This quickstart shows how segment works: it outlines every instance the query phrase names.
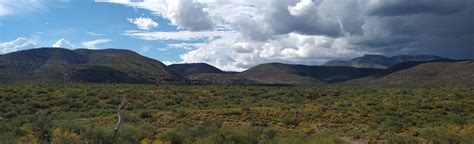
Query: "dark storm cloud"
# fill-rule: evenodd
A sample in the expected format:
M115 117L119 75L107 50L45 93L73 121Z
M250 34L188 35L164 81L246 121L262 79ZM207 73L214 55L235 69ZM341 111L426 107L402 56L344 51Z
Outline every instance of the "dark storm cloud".
M330 0L313 0L310 2L303 0L290 0L286 1L272 1L271 8L263 13L264 17L264 21L260 21L244 22L245 20L236 24L242 26L238 28L241 33L255 40L263 41L270 39L276 35L282 35L290 33L297 33L305 35L318 35L336 38L341 38L346 39L349 44L348 48L358 51L367 52L374 52L388 55L409 54L432 54L456 58L474 58L474 46L472 41L474 41L474 1L466 0L342 0L338 1Z
M461 10L465 9L469 4L469 0L384 0L374 4L368 11L368 15L385 16L396 16L403 15L424 14L439 14L441 15L454 13Z
M348 37L349 42L356 46L356 49L367 51L377 51L388 55L403 54L433 54L458 58L474 58L474 23L474 13L473 2L465 0L452 0L448 1L440 0L418 0L414 1L410 0L385 0L379 1L374 4L368 4L365 9L364 24L361 26L363 30L363 34L356 34Z
M307 4L308 9L294 9L294 11L298 11L300 12L292 15L290 7L296 6L298 1L273 1L272 6L273 10L269 12L265 15L266 20L272 30L273 30L275 34L286 34L291 32L295 32L308 35L323 35L333 37L337 37L342 35L342 33L337 19L322 15L318 10L321 2L313 1L313 3Z
M362 46L362 48L371 49L376 48L380 48L382 49L386 47L394 48L399 47L405 46L415 41L415 39L408 37L400 37L392 36L394 37L386 38L366 38L368 37L353 38L352 41L354 45Z
M264 24L268 27L263 27L268 30L266 30L266 36L286 34L294 32L307 35L321 35L333 37L343 36L337 19L332 18L322 15L318 10L321 4L322 0L314 0L309 3L304 3L300 1L294 0L289 0L287 1L272 1L270 5L271 9L268 10L263 13L264 17ZM255 32L250 34L254 39L261 39L258 34L254 33L259 31L253 31ZM255 23L257 24L250 27L259 27L255 25L262 25L262 23ZM298 8L298 3L301 3Z
M343 35L337 18L321 14L319 9L323 1L321 0L309 0L306 3L298 0L288 0L286 1L270 1L266 8L261 8L262 12L257 14L263 15L263 19L253 19L252 15L248 17L242 16L232 19L231 26L245 36L252 40L261 41L265 41L270 39L275 36L293 33L297 33L307 35L322 35L332 37L338 37ZM348 24L348 31L360 31L360 29L355 28L356 30Z
M468 0L384 0L377 1L373 0L361 0L357 1L353 0L336 1L328 0L315 0L302 6L312 7L312 9L306 9L298 7L298 3L303 3L303 1L291 1L273 1L271 7L273 9L265 13L265 23L270 32L261 33L257 30L251 30L258 33L249 32L253 39L264 40L274 35L288 34L294 32L306 35L320 35L337 38L346 38L351 45L351 48L360 51L390 54L431 53L439 53L434 51L463 51L467 53L474 53L472 43L461 41L470 39L474 33L473 3ZM297 14L292 13L291 7L300 8ZM457 56L451 54L452 57L465 57L470 55L464 54L460 54ZM431 43L440 43L440 41L447 44L432 45ZM254 26L252 29L261 29Z

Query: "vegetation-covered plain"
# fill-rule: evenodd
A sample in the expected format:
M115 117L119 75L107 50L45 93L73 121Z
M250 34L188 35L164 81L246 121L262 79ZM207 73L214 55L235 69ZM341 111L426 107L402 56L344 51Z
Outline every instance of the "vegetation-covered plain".
M214 85L204 86L162 85L88 84L53 85L38 84L0 84L0 143L182 143L365 143L378 142L401 143L429 142L436 143L474 143L474 88L460 86L424 88L376 88L326 85L310 86L221 86ZM124 121L117 133L113 130L117 121L116 108L126 98L123 111Z

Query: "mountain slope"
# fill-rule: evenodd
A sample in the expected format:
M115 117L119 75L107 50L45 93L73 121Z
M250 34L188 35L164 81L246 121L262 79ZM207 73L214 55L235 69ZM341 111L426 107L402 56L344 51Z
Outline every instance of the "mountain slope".
M168 66L169 68L186 79L188 84L196 84L200 85L215 84L227 84L225 85L232 84L244 85L247 84L257 84L259 83L236 75L237 72L228 72L222 71L219 69L215 67L205 63L188 63L186 64L173 64Z
M187 76L195 74L213 73L218 74L223 74L224 72L217 68L208 64L204 63L189 63L185 64L173 64L168 66L168 68L172 70L178 74L182 76Z
M259 84L258 82L250 80L240 76L228 74L212 73L202 73L200 74L193 74L185 77L188 81L188 83L193 84L227 84L225 85L231 84L240 85L255 84Z
M348 82L350 83L354 83L374 85L397 86L407 86L440 85L474 85L474 60L467 60L465 61L444 61L422 62L411 62L399 64L392 67L383 72L373 76L359 79Z
M388 57L380 55L365 55L362 57L355 58L353 59L348 61L344 61L340 60L330 61L322 65L325 66L347 66L359 68L377 68L384 69L400 63L411 61L426 61L443 60L447 60L447 58L437 57L439 56L425 55L404 55Z
M177 82L182 80L181 77L170 70L163 64L159 61L144 57L134 52L127 50L110 49L102 50L93 50L83 49L73 50L58 48L40 48L15 52L3 55L0 55L0 82L84 82L107 83L158 83Z
M310 77L306 77L298 75L298 71L289 65L277 63L272 63L268 64L264 64L258 65L249 69L238 74L236 75L243 77L247 79L256 81L260 83L271 84L311 84L322 83L318 80Z
M325 83L331 83L340 82L344 81L363 77L375 74L382 70L376 69L359 68L347 67L340 67L318 66L294 65L275 63L271 63L269 64L264 64L258 65L237 75L248 79L257 81L262 83L275 84L311 84L324 82Z

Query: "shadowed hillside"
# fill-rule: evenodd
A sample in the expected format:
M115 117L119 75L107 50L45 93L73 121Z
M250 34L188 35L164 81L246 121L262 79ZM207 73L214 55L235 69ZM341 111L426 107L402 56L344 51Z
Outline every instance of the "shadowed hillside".
M235 74L239 72L226 72L219 69L215 67L205 63L189 63L185 64L173 64L168 66L169 68L186 79L189 84L200 84L198 85L205 84L239 84L237 85L246 84L258 84L258 82L250 80L247 79L243 77L237 76Z
M207 73L206 73L201 73L203 74L195 74L184 77L188 80L189 83L194 84L233 84L240 85L255 84L259 84L258 82L250 80L240 76L228 74Z
M91 50L83 49L73 50L58 48L39 48L0 55L0 81L5 82L82 82L105 83L154 83L173 82L182 81L178 75L171 71L163 64L159 61L144 57L134 52L127 50L110 49L102 50Z
M412 86L435 85L474 85L474 61L470 60L464 61L444 61L422 62L409 62L396 65L376 75L369 77L358 79L348 83L354 83L375 85L398 86Z
M244 77L248 79L257 81L262 83L273 84L314 84L323 82L326 83L331 83L340 82L352 79L359 78L371 75L381 71L382 70L376 69L357 68L347 67L339 67L317 66L295 65L284 64L276 63L272 63L268 64L262 64L254 67L237 75Z
M186 64L173 64L168 66L169 68L178 74L182 76L187 76L191 75L196 74L210 73L223 74L224 72L217 68L208 64L204 63L188 63Z
M346 61L342 60L338 60L330 61L322 65L327 66L346 66L360 68L377 68L384 69L400 63L412 61L426 61L443 60L447 60L447 58L443 58L438 56L426 55L404 55L388 57L381 55L365 55L362 57L354 58L354 59Z

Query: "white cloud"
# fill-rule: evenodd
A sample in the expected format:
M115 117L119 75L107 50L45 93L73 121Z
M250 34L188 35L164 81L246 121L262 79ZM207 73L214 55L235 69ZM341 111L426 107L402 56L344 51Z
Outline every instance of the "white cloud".
M71 44L71 43L64 39L61 39L59 40L51 46L57 48L66 48L71 49L75 48L74 45Z
M86 33L92 36L103 36L103 34L102 33L88 32Z
M205 43L177 43L175 44L169 44L168 43L167 48L176 48L180 49L189 50L195 49L201 46L207 44Z
M191 40L208 39L215 39L223 36L230 35L234 35L235 33L236 32L222 31L201 31L197 32L189 31L185 31L165 32L152 32L136 31L132 30L122 34L124 35L133 37L146 40L182 40L187 41Z
M166 0L167 7L166 12L164 16L170 19L171 23L180 27L181 28L187 29L193 31L195 31L212 30L214 26L214 22L209 15L207 11L204 10L204 5L200 3L192 1L186 0Z
M21 50L30 49L36 47L36 43L29 40L29 39L21 37L20 37L16 39L11 41L4 42L0 42L0 54L3 54L17 51Z
M300 2L293 6L288 6L288 11L289 11L291 15L296 16L301 16L306 14L310 14L312 12L316 12L317 8L312 0L301 0Z
M179 64L183 62L171 61L162 61L162 63L168 66L174 64Z
M196 49L181 55L184 63L205 62L216 66L224 70L235 71L241 71L261 63L276 62L314 65L323 63L328 60L339 59L350 57L354 57L363 55L363 53L346 48L347 44L344 39L327 37L325 36L311 36L294 33L278 36L271 40L263 42L247 40L239 36L231 37L225 37L211 41L207 43L200 44Z
M97 49L96 45L101 44L107 43L111 41L110 39L97 39L95 40L82 42L81 44L86 48L91 49Z
M149 29L157 27L159 25L158 23L154 21L150 18L139 17L139 18L132 19L128 19L128 21L135 24L140 29L145 30L149 30Z
M215 26L214 22L205 8L203 4L195 1L185 0L142 0L138 1L120 0L94 0L97 2L102 2L122 4L136 8L140 8L149 10L153 12L154 14L162 16L170 20L173 25L177 26L182 29L193 31L199 31L212 30Z

